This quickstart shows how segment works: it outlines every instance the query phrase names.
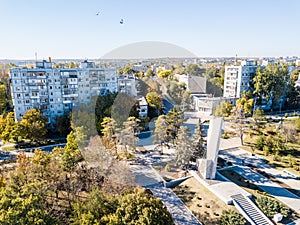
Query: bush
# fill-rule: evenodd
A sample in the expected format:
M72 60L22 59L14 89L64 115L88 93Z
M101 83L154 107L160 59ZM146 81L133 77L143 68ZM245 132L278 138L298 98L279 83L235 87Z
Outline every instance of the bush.
M262 135L261 136L260 135L256 141L255 147L259 150L263 150L263 148L266 143L265 137Z
M243 216L232 210L223 210L219 220L218 223L220 225L245 225L247 222L244 218Z
M267 217L272 218L276 213L280 213L285 217L288 215L289 211L289 209L280 202L272 198L265 196L259 196L256 200L256 202L258 206Z
M229 137L227 132L223 133L225 134L222 134L221 138L226 139L230 138Z

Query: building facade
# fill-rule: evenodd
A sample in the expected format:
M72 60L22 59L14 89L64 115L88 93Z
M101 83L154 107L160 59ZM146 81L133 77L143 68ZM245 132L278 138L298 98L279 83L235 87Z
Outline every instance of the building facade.
M259 66L255 65L254 61L242 61L240 66L232 65L234 66L225 66L224 87L223 97L228 98L240 98L242 93L248 91L250 88L250 84L255 74L255 72L258 67Z
M113 68L101 68L95 67L94 63L85 61L81 63L80 68L52 68L52 63L44 61L42 62L37 62L35 68L18 67L10 70L11 87L11 91L16 120L20 120L27 111L34 108L40 109L44 117L48 118L48 122L52 124L56 119L56 117L66 115L71 111L73 106L82 103L88 104L93 96L103 95L109 92L117 92L118 78L117 70Z

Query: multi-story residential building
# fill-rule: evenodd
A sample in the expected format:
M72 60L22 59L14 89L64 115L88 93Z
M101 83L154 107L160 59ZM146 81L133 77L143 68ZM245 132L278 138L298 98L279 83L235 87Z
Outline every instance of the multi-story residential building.
M230 98L240 98L242 93L249 90L252 80L253 76L254 78L255 72L258 67L259 66L255 65L254 61L242 61L240 66L232 65L234 66L225 66L224 87L223 97Z
M142 97L138 99L139 103L139 118L142 119L146 119L148 114L148 104L145 97Z
M44 117L48 118L48 122L52 124L55 120L57 116L65 115L70 112L73 106L79 103L89 103L93 95L94 96L103 95L109 92L117 92L118 79L117 74L117 70L113 68L101 68L95 67L94 63L85 61L81 63L80 68L52 68L52 63L44 61L42 62L37 62L35 68L19 67L11 69L10 73L11 85L11 90L15 113L16 120L20 120L23 115L29 110L33 108L39 108L42 112Z
M129 95L134 96L136 97L137 95L136 82L136 78L132 75L120 75L118 78L118 91L122 93L125 93Z

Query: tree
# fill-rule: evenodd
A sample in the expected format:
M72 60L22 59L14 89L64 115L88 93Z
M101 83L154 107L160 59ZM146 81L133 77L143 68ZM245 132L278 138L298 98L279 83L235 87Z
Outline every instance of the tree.
M7 104L7 102L6 89L4 84L0 84L0 114L3 114L5 112Z
M146 95L146 99L149 105L152 107L156 108L156 109L158 113L161 109L162 103L162 96L156 92L150 92Z
M248 92L246 92L242 93L242 94L241 98L236 101L236 105L240 108L241 108L244 114L252 114L252 110L254 102L254 100L255 99L251 98L251 94L249 90Z
M6 142L8 142L11 140L18 142L19 138L20 135L21 137L20 128L20 127L16 121L15 122L14 114L15 113L11 112L6 116L5 120L3 116L1 116L0 121L1 125L0 130L1 128L0 137L0 138Z
M168 139L174 140L176 138L179 127L181 126L184 121L184 112L177 106L174 107L174 108L169 111L166 117L166 121L168 125L166 130Z
M161 151L162 151L162 144L166 142L167 140L167 134L166 130L168 126L168 124L166 120L166 116L164 115L160 115L155 122L155 129L153 135L154 141L152 142L157 143L159 143Z
M156 74L152 71L154 70L148 69L145 74L146 77L152 77Z
M297 107L298 103L299 89L298 87L295 87L295 83L298 79L299 75L299 70L295 69L297 70L292 71L290 75L287 91L286 96L286 106L288 109L295 108Z
M117 130L116 125L116 121L113 119L109 117L105 117L102 122L101 125L103 127L102 132L103 136L104 144L107 149L115 149L116 147Z
M200 76L203 72L199 65L195 64L189 64L185 69L185 73L188 74L196 76Z
M233 107L231 103L223 101L223 102L220 103L220 105L216 107L214 114L217 117L229 117L232 111Z
M139 125L140 120L134 117L128 117L127 121L124 122L123 125L124 128L121 131L118 136L119 142L120 144L124 146L126 150L126 155L128 152L128 150L135 151L136 149L136 145L138 141L138 139L137 135L139 132Z
M196 127L194 131L194 133L192 137L192 150L193 152L192 159L195 161L200 158L203 157L204 153L204 149L203 130L201 120L200 118L199 120Z
M65 147L64 148L60 148L56 150L57 154L59 154L60 155L61 163L64 169L64 170L69 172L73 170L78 164L82 159L82 157L81 153L79 149L78 143L76 137L76 132L72 131L71 131L69 135L67 137L67 143Z
M173 75L171 70L162 70L158 73L158 77L164 78L171 79Z
M265 69L257 68L256 73L253 79L254 89L253 94L257 95L258 99L257 99L259 103L262 103L262 100L265 99L272 102L272 106L270 107L274 108L275 103L285 94L287 90L288 78L288 69L286 64L282 65L274 64L275 65L270 64L269 63Z
M90 192L88 197L86 201L76 201L73 206L74 208L73 214L71 218L70 217L71 225L80 225L99 224L103 224L103 221L107 215L115 213L119 204L116 198L105 196L102 191L98 189L95 189Z
M46 127L45 129L46 121L47 121L42 115L39 109L32 109L27 111L20 122L21 136L31 141L35 141L42 140L46 134L47 132Z
M176 74L184 74L185 70L183 64L184 63L180 63L175 65L174 64L174 68L173 73Z
M0 223L4 225L17 224L23 225L28 224L36 225L59 224L55 219L50 216L44 208L43 203L44 202L39 196L31 194L27 191L22 188L23 193L21 194L16 193L10 188L1 188L0 193Z
M241 143L242 146L244 144L243 140L244 134L244 122L245 116L244 111L241 105L236 105L233 110L233 112L232 117L235 124L236 133L240 139Z
M182 126L179 128L178 135L175 141L175 158L176 164L184 169L188 168L193 152L192 148L192 144L190 138L190 134L187 126Z
M172 99L175 104L180 105L182 100L182 97L184 93L186 90L186 85L184 83L180 83L176 81L172 80L171 81L167 81L165 85L166 85L167 94L168 94L171 99Z
M183 111L186 111L191 109L192 107L192 103L191 92L189 91L185 91L183 94L181 102L181 106Z
M223 225L244 225L248 222L244 219L245 218L236 212L232 210L223 210L219 220L218 224Z
M137 188L131 193L125 195L121 198L119 206L115 213L107 216L106 221L110 223L107 224L130 225L173 225L174 223L171 214L167 210L160 199L157 199L153 196L147 193L144 189Z
M56 124L55 129L59 134L61 136L66 137L71 131L71 125L70 116L57 116L56 119Z

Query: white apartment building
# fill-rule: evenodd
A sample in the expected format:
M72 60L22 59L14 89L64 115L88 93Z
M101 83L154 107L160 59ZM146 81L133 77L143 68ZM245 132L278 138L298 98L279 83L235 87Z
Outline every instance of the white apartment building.
M129 74L125 75L120 75L118 78L118 91L122 93L125 93L129 95L134 96L136 97L137 95L136 82L136 78L132 75L128 75Z
M255 62L253 61L242 61L240 66L232 65L234 66L225 66L224 87L223 97L228 98L240 98L242 93L249 90L250 86L250 82L252 82L252 78L254 77L256 69L259 67L253 63Z
M118 78L116 69L112 68L101 68L95 67L94 63L85 61L81 63L80 68L52 68L52 63L44 61L42 62L37 62L35 68L20 67L14 68L10 70L11 87L11 91L16 120L20 120L23 115L30 109L37 108L41 110L44 117L48 118L48 121L51 125L55 120L57 116L67 115L71 110L73 106L79 103L89 103L92 96L104 95L109 92L117 92Z
M142 119L146 119L148 114L148 104L145 97L142 97L138 99L139 103L139 118Z

